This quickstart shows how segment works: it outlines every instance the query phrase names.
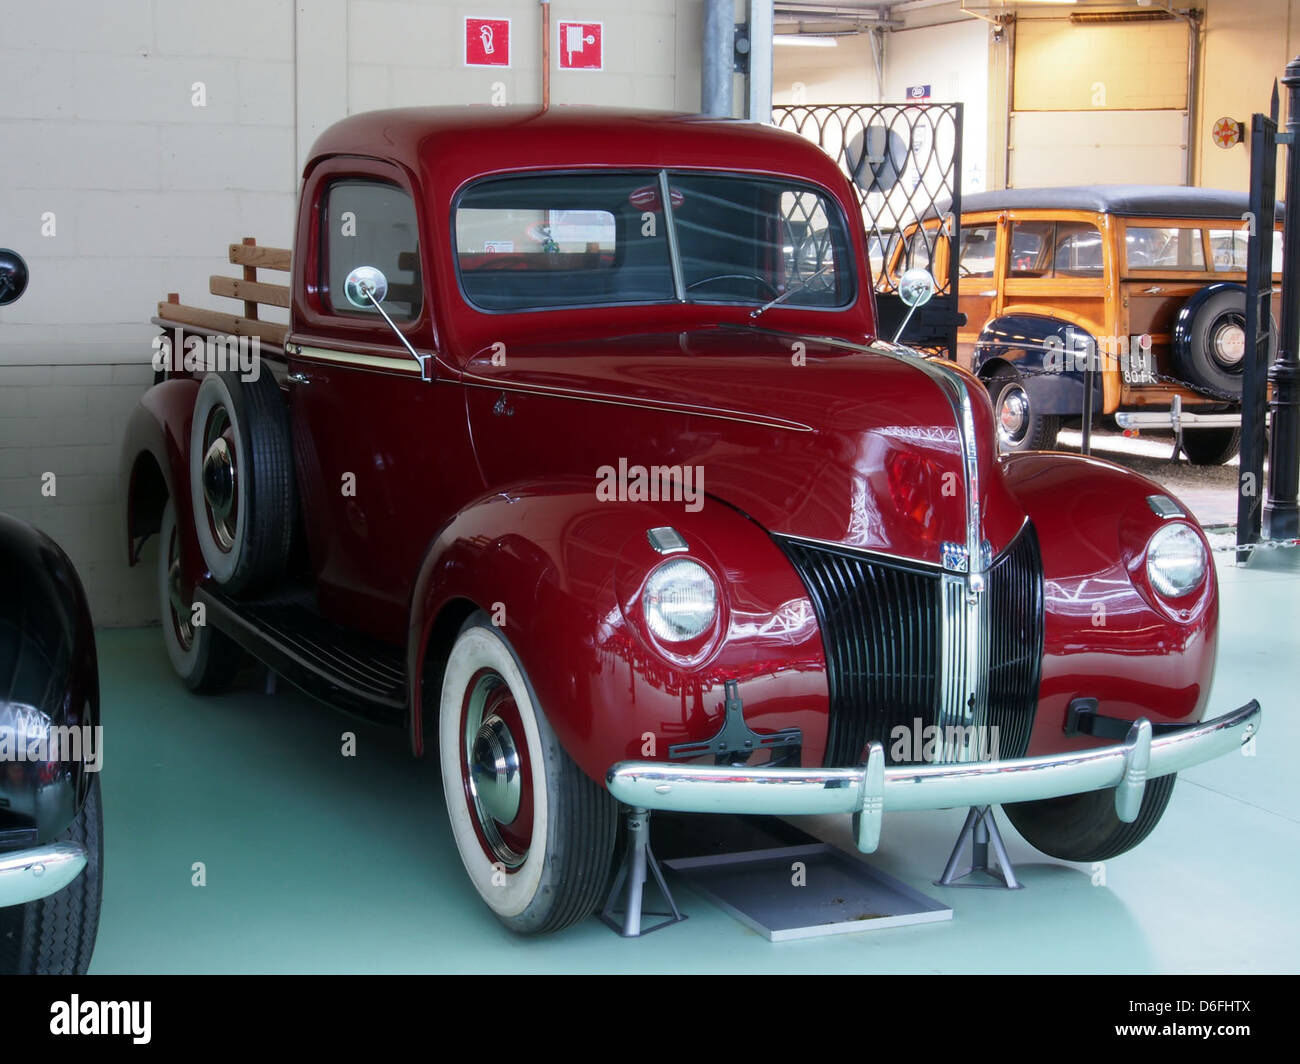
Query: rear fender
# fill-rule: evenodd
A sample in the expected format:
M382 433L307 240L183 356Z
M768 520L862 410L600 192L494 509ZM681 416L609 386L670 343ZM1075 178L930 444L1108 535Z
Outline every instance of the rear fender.
M600 501L593 481L574 479L566 482L522 485L478 500L460 513L430 545L414 589L408 644L411 707L411 736L414 752L422 753L426 729L435 729L443 662L461 622L477 608L499 625L519 656L546 715L568 753L590 777L601 782L610 765L625 758L666 760L669 745L712 738L722 723L723 684L737 679L749 727L764 732L795 726L803 730L803 764L820 764L824 753L828 710L824 655L812 605L793 566L762 527L711 497L696 514L673 503ZM690 658L665 652L644 627L640 603L646 577L661 563L686 556L714 573L720 602L717 631ZM665 524L678 530L689 544L686 552L661 556L650 544L646 531Z
M182 539L182 567L188 586L195 586L204 573L190 505L189 446L192 415L199 381L180 377L156 385L146 392L128 420L120 460L120 488L126 502L125 525L128 564L134 565L139 559L139 546L145 537L157 532L167 497L176 500L176 516Z

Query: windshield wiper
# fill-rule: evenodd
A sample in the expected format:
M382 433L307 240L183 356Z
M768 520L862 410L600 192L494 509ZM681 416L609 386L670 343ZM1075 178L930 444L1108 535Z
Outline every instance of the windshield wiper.
M755 319L768 309L781 303L794 294L804 288L834 266L833 262L824 265L813 274L789 287L782 293L765 304L750 312L750 318Z

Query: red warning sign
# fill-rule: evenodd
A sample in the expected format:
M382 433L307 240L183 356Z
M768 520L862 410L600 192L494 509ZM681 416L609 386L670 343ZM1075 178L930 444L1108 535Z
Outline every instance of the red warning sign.
M510 19L465 18L465 64L471 66L509 67L510 63Z
M602 22L580 22L560 21L558 25L559 37L558 48L560 69L585 70L603 70L603 51Z

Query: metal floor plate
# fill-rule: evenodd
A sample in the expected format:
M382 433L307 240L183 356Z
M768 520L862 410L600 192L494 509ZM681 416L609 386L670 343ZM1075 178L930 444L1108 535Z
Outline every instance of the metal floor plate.
M679 875L696 891L771 941L791 940L948 920L952 918L953 910L830 845L817 843L729 854L667 860L662 863Z

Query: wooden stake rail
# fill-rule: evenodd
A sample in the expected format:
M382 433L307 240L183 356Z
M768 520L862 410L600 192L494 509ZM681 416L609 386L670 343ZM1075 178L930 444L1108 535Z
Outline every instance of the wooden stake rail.
M169 293L166 301L158 303L158 317L172 323L213 330L231 335L252 337L282 347L288 330L287 325L259 320L258 305L288 308L290 293L288 285L258 281L258 268L288 273L291 265L291 250L257 245L254 238L244 238L242 243L229 245L229 262L243 267L243 278L214 275L210 278L209 290L211 294L243 301L243 315L181 304L177 293Z

